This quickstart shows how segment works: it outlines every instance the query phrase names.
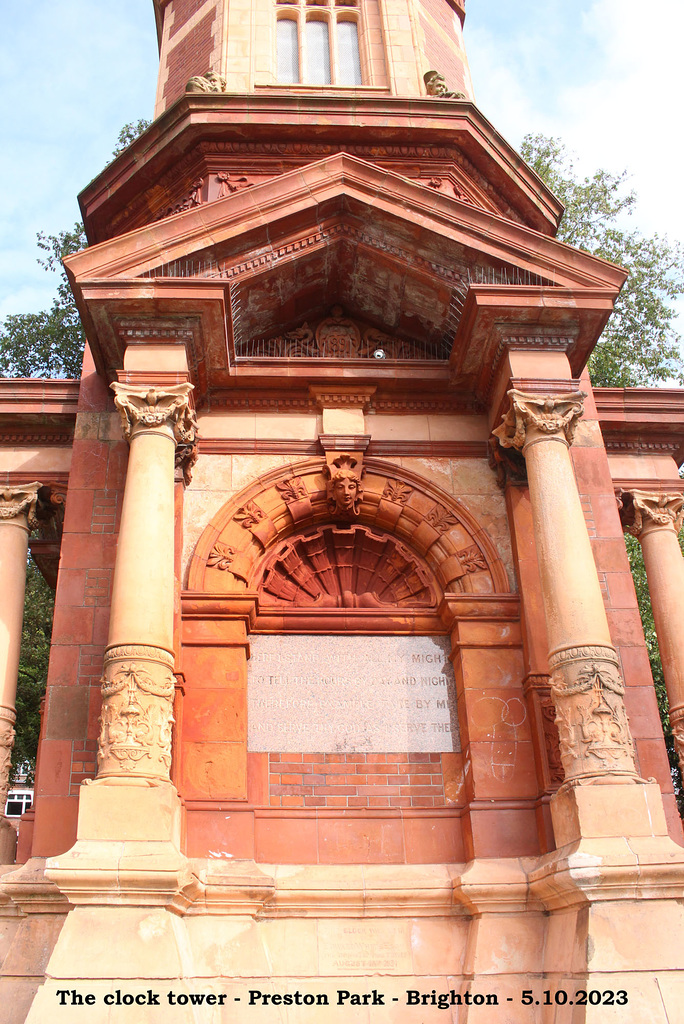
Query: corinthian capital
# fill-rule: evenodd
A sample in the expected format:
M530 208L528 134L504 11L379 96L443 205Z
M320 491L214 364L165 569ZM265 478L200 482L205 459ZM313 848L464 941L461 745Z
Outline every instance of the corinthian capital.
M23 514L27 516L29 529L35 529L38 525L36 514L36 508L38 500L38 491L43 485L39 482L34 482L24 485L4 488L0 493L0 521L12 519Z
M658 526L672 527L676 533L681 529L684 519L684 498L680 493L660 494L636 490L629 492L621 492L620 497L622 507L621 514L626 530L638 538L644 527L650 523Z
M501 425L493 431L502 446L506 448L515 448L522 451L529 441L540 437L562 437L568 445L572 444L577 423L583 412L583 401L586 396L583 392L578 391L557 395L546 395L526 394L512 388L508 393L511 403L510 408Z
M189 397L194 385L188 383L172 386L163 390L152 387L144 387L114 383L110 385L115 394L115 405L120 413L125 437L129 441L135 427L157 428L169 425L177 442L187 444L195 439L197 424L195 415L189 406Z

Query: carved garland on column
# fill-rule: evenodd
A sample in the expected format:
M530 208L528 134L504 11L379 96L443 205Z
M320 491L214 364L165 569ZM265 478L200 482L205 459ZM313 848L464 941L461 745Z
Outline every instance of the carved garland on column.
M141 775L168 779L171 763L172 711L175 679L173 674L174 660L172 655L158 648L135 645L112 647L106 651L102 684L103 706L100 721L98 752L98 777L124 774L128 776Z
M170 771L174 686L174 659L171 653L161 648L136 644L111 647L105 652L103 677L101 683L103 701L98 748L98 778L118 776L168 780ZM115 404L121 415L124 434L131 444L144 429L171 428L177 444L191 446L195 440L196 418L188 404L193 385L183 384L163 390L114 384Z
M611 646L567 647L550 653L551 687L560 739L560 754L567 782L577 784L597 776L623 774L635 777L634 746L630 734L624 702L624 684L620 675L617 654ZM519 449L524 455L531 445L546 439L557 439L571 446L577 423L583 412L584 393L578 391L557 395L531 395L513 389L508 393L512 404L501 425L493 432L503 447Z
M634 748L629 729L624 702L624 684L620 675L616 652L611 647L593 646L570 648L550 654L549 661L551 672L551 691L556 709L556 723L559 730L561 759L567 779L617 772L634 773Z

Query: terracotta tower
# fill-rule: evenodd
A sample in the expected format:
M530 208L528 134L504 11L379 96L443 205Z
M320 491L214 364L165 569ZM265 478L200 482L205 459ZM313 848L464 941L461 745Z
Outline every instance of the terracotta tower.
M681 515L682 393L593 391L585 368L625 278L623 270L553 240L563 207L476 108L463 44L461 0L154 0L161 57L154 123L79 196L90 247L65 261L88 338L83 375L70 400L40 413L72 422L53 640L34 809L21 824L18 868L2 878L14 1007L7 1021L74 1020L58 992L86 989L96 997L83 1019L109 1021L105 997L116 991L139 997L135 1022L157 1019L144 993L158 994L174 1020L312 1020L371 1020L371 1005L386 1005L384 1020L459 1020L531 1022L600 1020L584 992L611 993L622 1022L676 1019L684 848L614 490L618 487L624 522L642 536L663 638L674 721L684 705L684 670L672 623L684 586L672 539ZM30 936L40 937L43 961L26 954Z

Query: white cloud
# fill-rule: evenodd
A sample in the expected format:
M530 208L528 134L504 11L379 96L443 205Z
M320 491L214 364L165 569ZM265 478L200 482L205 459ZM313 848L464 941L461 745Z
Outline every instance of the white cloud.
M517 146L526 132L542 132L560 137L577 156L577 169L588 173L600 166L615 172L627 170L640 201L634 220L646 232L657 231L684 240L684 209L678 197L683 151L680 126L684 97L684 83L681 71L681 42L684 37L684 4L677 0L582 0L571 7L572 21L563 23L563 33L556 31L563 20L533 19L529 7L512 32L498 33L495 12L476 8L480 20L466 39L478 101L489 119ZM479 23L493 12L491 26Z

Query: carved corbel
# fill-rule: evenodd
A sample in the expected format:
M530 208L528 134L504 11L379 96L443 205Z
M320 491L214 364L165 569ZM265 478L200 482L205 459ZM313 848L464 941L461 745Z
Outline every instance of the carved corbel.
M503 448L497 437L492 437L489 441L488 459L490 467L496 473L497 485L503 490L507 485L514 486L526 486L528 481L526 463L521 453L514 448Z
M551 438L562 440L570 446L573 441L577 423L583 412L584 392L576 391L558 395L547 395L527 394L512 388L508 393L510 400L510 407L500 426L494 429L493 433L504 448L514 448L525 453L525 448L536 441Z
M175 467L175 478L177 482L183 482L187 487L190 483L192 478L192 469L198 460L199 454L199 449L197 443L186 443L182 444L177 444L174 463Z

